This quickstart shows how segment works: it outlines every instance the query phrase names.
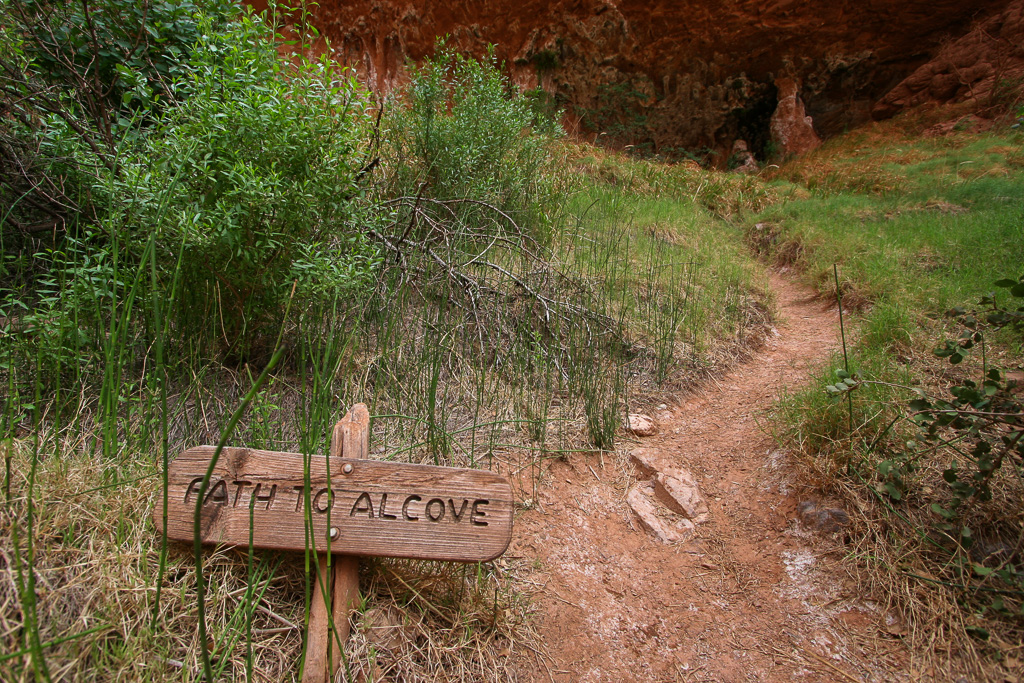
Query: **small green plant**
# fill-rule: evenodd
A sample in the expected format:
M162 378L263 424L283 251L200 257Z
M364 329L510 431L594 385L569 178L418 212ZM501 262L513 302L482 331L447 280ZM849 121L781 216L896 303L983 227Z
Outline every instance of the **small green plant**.
M559 68L561 63L559 52L553 49L545 49L537 52L532 56L530 60L534 65L537 71L538 77L555 70Z
M912 418L921 429L924 442L931 444L958 444L957 450L971 469L966 472L954 462L942 475L953 493L948 506L934 505L932 509L947 520L956 519L958 509L974 499L986 502L992 498L991 483L1004 463L1017 470L1018 474L1024 473L1024 401L1019 396L1017 380L1007 380L1001 370L988 368L984 358L984 378L981 383L966 378L950 389L951 399L917 398L910 405ZM969 351L979 344L984 349L986 335L1007 328L1017 333L1024 332L1024 301L1017 306L1005 307L992 294L982 297L978 303L980 312L970 312L960 307L949 312L965 330L955 341L946 339L933 353L955 365L961 363ZM1024 300L1024 278L1016 279L1001 279L995 285L1007 289L1014 299Z
M951 459L941 476L948 488L948 497L930 504L930 510L938 519L934 526L944 541L932 541L947 559L959 587L981 596L984 609L1010 616L1024 616L1024 604L1018 597L1024 593L1024 569L1016 553L997 543L994 550L976 549L978 532L1002 534L999 529L978 529L977 507L993 500L1003 470L1012 471L1011 481L1024 477L1024 405L1018 379L1009 379L1000 369L990 368L984 354L987 338L1005 329L1019 336L1024 330L1024 277L996 281L1017 303L1005 306L994 293L982 296L973 312L959 306L948 312L964 330L955 340L946 339L933 353L953 365L961 365L971 351L980 347L983 352L981 382L965 377L949 388L949 398L930 396L920 389L913 389L916 396L865 449L869 454L900 419L906 418L917 428L917 438L905 441L905 448L895 448L873 465L880 484L878 493L899 504L910 494L918 495L916 475L924 458L941 450ZM835 372L840 381L825 387L830 394L851 399L856 389L878 383L841 369Z
M919 427L923 449L945 447L953 453L950 465L941 473L950 493L948 501L932 503L931 509L941 520L938 525L954 543L952 557L963 584L973 586L987 585L990 592L982 602L982 609L1005 615L1024 617L1024 567L1018 553L1000 544L979 548L979 529L968 521L971 508L992 500L1001 470L1010 469L1018 480L1024 476L1024 404L1019 380L1009 379L997 368L988 368L984 358L982 382L964 379L950 389L951 398L919 397L910 403L911 418ZM1018 305L1003 306L993 294L982 297L975 312L959 308L949 312L965 330L955 341L946 340L934 353L955 365L961 363L968 352L978 345L985 349L987 336L1006 328L1018 335L1024 331L1024 278L998 280L997 286L1007 289ZM971 635L983 639L988 639L988 631L979 627Z
M651 86L650 82L617 81L598 85L595 100L592 107L577 110L586 127L597 134L605 134L612 140L619 143L636 145L647 136L648 114L649 105L652 97L645 86Z

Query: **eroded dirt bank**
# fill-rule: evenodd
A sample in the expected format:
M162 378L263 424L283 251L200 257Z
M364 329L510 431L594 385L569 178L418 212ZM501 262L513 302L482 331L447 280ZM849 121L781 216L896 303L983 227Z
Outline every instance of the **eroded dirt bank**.
M635 445L657 464L688 468L696 477L710 507L710 519L698 527L695 539L676 545L664 545L643 530L624 499L634 472L627 458L619 462L579 454L553 466L540 487L538 505L519 516L511 555L537 559L530 579L536 587L537 625L546 649L542 656L526 651L519 659L522 680L581 681L685 681L896 680L913 677L899 641L883 637L888 615L879 607L849 595L835 565L825 561L826 552L841 542L841 536L809 532L798 520L798 506L811 495L793 484L792 464L760 426L764 415L781 393L804 382L808 371L839 344L838 310L780 275L771 275L781 321L763 348L724 377L658 414L660 433Z

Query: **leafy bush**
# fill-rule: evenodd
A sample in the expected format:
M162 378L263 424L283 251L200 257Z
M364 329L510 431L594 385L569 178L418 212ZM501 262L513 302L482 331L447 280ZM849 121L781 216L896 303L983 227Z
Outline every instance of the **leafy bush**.
M219 29L238 12L237 5L229 0L147 0L130 2L123 0L88 0L81 2L60 3L44 0L9 0L9 10L19 19L20 29L27 34L26 53L31 60L33 74L46 82L74 87L74 98L98 120L139 98L144 105L160 92L165 98L171 96L170 83L181 73L189 55L202 36L204 24L211 22Z
M936 446L959 442L968 447L957 450L966 462L966 468L958 468L956 461L942 473L953 494L948 506L933 505L934 511L948 521L958 518L958 511L974 499L984 502L991 500L993 478L1005 464L1024 475L1024 402L1018 395L1016 379L1007 379L997 368L983 367L985 376L981 384L967 378L950 389L951 399L931 399L923 396L910 403L914 422L920 427L923 441ZM968 352L978 344L984 344L986 334L1007 328L1019 334L1024 332L1024 301L1013 308L1002 306L993 295L986 295L978 302L984 316L959 307L950 312L964 329L956 341L947 340L934 351L935 355L947 359L954 365L961 363ZM1001 279L995 285L1009 290L1012 297L1024 300L1024 277L1018 279Z
M388 130L389 159L393 160L391 193L402 195L421 195L439 200L471 200L485 202L510 215L520 226L529 226L534 237L543 239L547 224L543 209L550 190L541 172L548 158L547 143L559 130L552 113L536 106L531 98L519 93L503 74L492 53L483 61L460 55L440 44L436 55L419 67L410 66L411 84L399 95L409 106L395 103ZM487 209L465 203L458 208L458 217L464 221L478 218Z
M14 132L37 153L30 173L45 194L53 187L64 188L63 202L50 196L46 210L75 229L62 234L50 217L48 249L34 248L32 258L7 259L11 267L2 269L5 311L21 310L19 328L36 330L31 338L59 340L56 357L84 360L84 349L67 341L85 336L95 349L109 344L113 309L126 297L145 296L151 286L165 300L179 339L204 353L244 360L264 355L281 327L288 302L331 299L370 284L378 258L362 232L369 219L358 178L365 176L363 148L371 133L367 93L350 74L327 60L282 63L277 54L274 28L250 12L226 24L220 15L206 16L188 2L178 7L189 9L158 64L144 55L149 71L134 82L141 88L156 78L174 107L152 107L156 94L134 114L127 107L136 95L106 103L119 122L110 151L101 143L103 127L88 117L81 102L71 95L64 109L43 118L38 126ZM11 257L32 232L8 210L0 216L14 229L2 246ZM113 82L125 83L129 69L117 53L110 57ZM49 20L66 22L47 34L70 36L75 17L53 12ZM28 177L7 179L6 193L11 197L30 181ZM170 5L159 4L152 16L170 22ZM39 59L25 59L22 76L32 78ZM44 35L22 53L45 51ZM76 49L59 53L73 69ZM189 35L197 39L187 50L177 48ZM124 315L144 315L129 304ZM118 4L109 0L102 6L112 11ZM16 150L9 163L19 164Z
M121 204L107 223L129 243L138 259L150 233L156 233L157 261L163 270L166 287L177 277L181 293L174 313L182 331L217 340L216 348L242 359L265 351L280 327L287 302L293 295L305 300L335 296L369 284L377 255L361 233L361 223L368 219L359 202L362 143L370 134L367 95L351 74L326 59L286 66L279 62L271 29L253 17L244 17L228 39L216 36L200 41L187 77L174 83L175 90L189 94L182 104L163 115L155 132L123 162L123 172L112 185L112 200Z
M897 409L891 423L867 447L864 459L902 419L914 430L902 435L914 438L884 447L885 455L874 466L879 485L875 493L887 507L917 505L931 499L927 529L928 552L938 559L950 587L959 589L981 616L990 610L996 616L1020 619L1024 614L1024 569L1019 552L1023 538L1016 524L1019 485L1024 474L1024 403L1017 378L991 366L985 350L993 335L1003 330L1018 337L1024 330L1024 277L997 281L1017 302L1005 306L994 293L981 297L974 312L958 306L948 312L963 330L955 340L946 340L932 352L955 366L962 364L973 349L982 348L981 382L964 375L948 389L948 398L913 387L915 398ZM826 387L829 394L847 397L866 388L897 385L868 379L839 369L839 381ZM935 456L949 464L938 467L946 493L932 497L933 489L923 484L927 469L935 468ZM967 630L972 636L987 640L989 631L977 626ZM914 513L904 507L900 520Z
M98 208L92 203L89 187L99 169L115 170L118 147L125 136L139 130L138 121L173 98L172 82L186 70L189 58L202 33L221 28L240 10L231 0L87 0L57 3L50 0L3 0L0 4L0 108L11 114L0 119L0 199L8 208L2 222L4 233L23 236L61 230L81 217L96 219Z

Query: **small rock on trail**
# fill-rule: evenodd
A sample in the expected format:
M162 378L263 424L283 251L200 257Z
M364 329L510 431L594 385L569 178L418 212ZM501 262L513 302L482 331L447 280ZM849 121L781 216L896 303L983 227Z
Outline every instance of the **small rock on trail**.
M657 427L653 419L649 416L641 414L629 414L625 426L627 430L636 436L643 437L654 436L657 432Z
M627 502L643 527L653 535L659 541L666 544L684 542L693 537L695 526L694 522L682 515L673 512L660 504L656 497L655 485L651 481L634 484L627 495Z
M655 494L661 501L671 509L697 524L707 521L709 514L709 509L692 474L687 470L676 467L670 467L658 472L654 478Z
M805 501L798 506L799 517L803 526L808 529L828 533L839 532L850 524L850 518L848 513L841 509L835 508L819 507L815 502Z

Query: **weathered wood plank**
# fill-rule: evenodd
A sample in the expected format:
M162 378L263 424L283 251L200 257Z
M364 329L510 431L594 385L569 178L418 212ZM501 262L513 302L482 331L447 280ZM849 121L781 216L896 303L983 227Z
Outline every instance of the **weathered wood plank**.
M315 589L311 599L311 612L308 626L302 683L325 683L334 679L342 661L340 647L348 640L350 612L358 602L358 560L357 556L337 555L332 558L328 553L319 553L318 558L318 586L322 588L319 595ZM345 417L336 423L332 431L330 454L332 458L346 457L360 459L368 456L369 414L365 405L360 403L353 407ZM322 585L327 579L330 584L329 588Z
M336 646L346 642L350 633L350 615L359 603L359 557L346 555L338 555L333 558L333 584L332 621L335 631L329 636L328 649L328 657L331 664L329 672L332 680L342 662L341 652ZM361 403L354 406L336 426L332 434L330 454L334 458L368 459L369 431L370 416L366 405Z
M317 568L313 582L310 613L307 631L307 641L303 668L302 683L326 683L330 678L331 669L329 661L330 652L329 641L329 626L327 602L331 601L332 589L328 567L328 554L322 554L318 557Z
M506 479L490 471L318 456L309 457L309 494L303 483L303 456L299 454L231 447L223 449L202 508L202 539L204 543L249 544L249 501L255 497L253 540L256 547L302 551L306 546L306 506L308 501L312 523L312 549L327 553L330 528L337 530L330 542L330 553L461 561L486 561L501 555L510 543L514 508L511 487ZM208 445L188 450L171 462L167 537L192 542L194 509L200 483L215 449ZM154 510L158 529L161 520Z

